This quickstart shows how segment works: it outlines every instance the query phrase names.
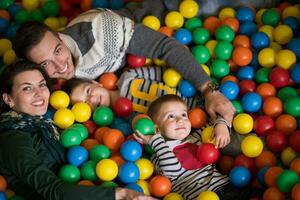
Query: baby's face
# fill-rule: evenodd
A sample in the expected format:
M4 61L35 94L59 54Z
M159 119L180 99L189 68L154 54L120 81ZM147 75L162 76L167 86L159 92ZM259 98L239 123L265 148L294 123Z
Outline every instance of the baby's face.
M96 82L91 82L93 83L83 83L73 89L73 91L70 95L70 97L72 104L76 103L77 102L84 102L89 104L94 111L98 106L110 106L111 101L109 91L101 86L100 84Z
M188 118L187 110L187 106L181 102L177 102L173 101L174 102L169 102L163 103L163 105L159 112L157 119L155 121L158 128L163 136L167 139L172 139L181 140L185 138L190 134L191 128L191 124Z

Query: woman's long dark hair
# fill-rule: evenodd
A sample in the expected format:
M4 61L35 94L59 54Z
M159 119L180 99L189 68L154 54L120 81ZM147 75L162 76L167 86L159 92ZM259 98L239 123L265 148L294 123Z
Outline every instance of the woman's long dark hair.
M45 70L39 65L29 61L25 60L22 59L10 65L6 66L0 76L0 113L6 112L10 110L9 106L5 103L3 99L3 95L4 93L11 94L14 82L14 78L19 74L23 72L36 70L40 72L43 76L45 79L48 89L49 87L50 92L52 88L50 79Z

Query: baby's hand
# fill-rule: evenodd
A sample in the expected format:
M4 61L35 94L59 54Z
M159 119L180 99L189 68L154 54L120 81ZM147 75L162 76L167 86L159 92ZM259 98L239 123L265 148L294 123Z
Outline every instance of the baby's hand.
M135 130L135 132L133 134L134 137L139 143L144 144L148 144L151 139L153 136L154 135L144 135L137 130Z
M230 135L229 131L228 126L222 123L217 123L214 127L214 129L212 135L212 139L215 138L215 146L218 148L223 148L230 143Z

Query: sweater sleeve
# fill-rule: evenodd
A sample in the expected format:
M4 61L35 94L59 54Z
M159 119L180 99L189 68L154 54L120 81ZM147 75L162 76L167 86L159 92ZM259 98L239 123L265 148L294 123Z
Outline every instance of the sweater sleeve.
M161 135L162 134L155 134L151 139L149 143L155 152L152 156L152 160L154 163L157 169L157 171L161 171L163 175L164 175L171 179L175 179L179 177L179 176L182 172L182 167L180 163L174 154L170 149Z
M115 188L104 188L93 186L82 186L65 183L54 174L50 169L45 166L33 147L32 139L29 134L22 132L14 132L10 131L9 134L1 133L0 140L0 156L1 160L6 162L1 162L4 166L4 168L9 169L10 172L20 179L38 193L45 199L58 200L65 200L69 199L76 200L87 200L106 199L111 200L115 199Z
M180 73L184 78L188 80L192 83L198 88L206 82L210 80L210 78L202 68L188 49L178 43L175 38L165 36L165 35L149 28L141 24L136 24L135 26L134 33L130 41L127 51L127 53L143 56L148 58L157 59L157 58L165 61L172 67Z

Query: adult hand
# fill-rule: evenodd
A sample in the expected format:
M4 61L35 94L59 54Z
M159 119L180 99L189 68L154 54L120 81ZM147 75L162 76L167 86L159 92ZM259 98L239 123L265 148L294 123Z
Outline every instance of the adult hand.
M143 195L143 194L136 191L124 188L117 188L116 191L116 196L115 194L116 200L158 200L152 197Z

